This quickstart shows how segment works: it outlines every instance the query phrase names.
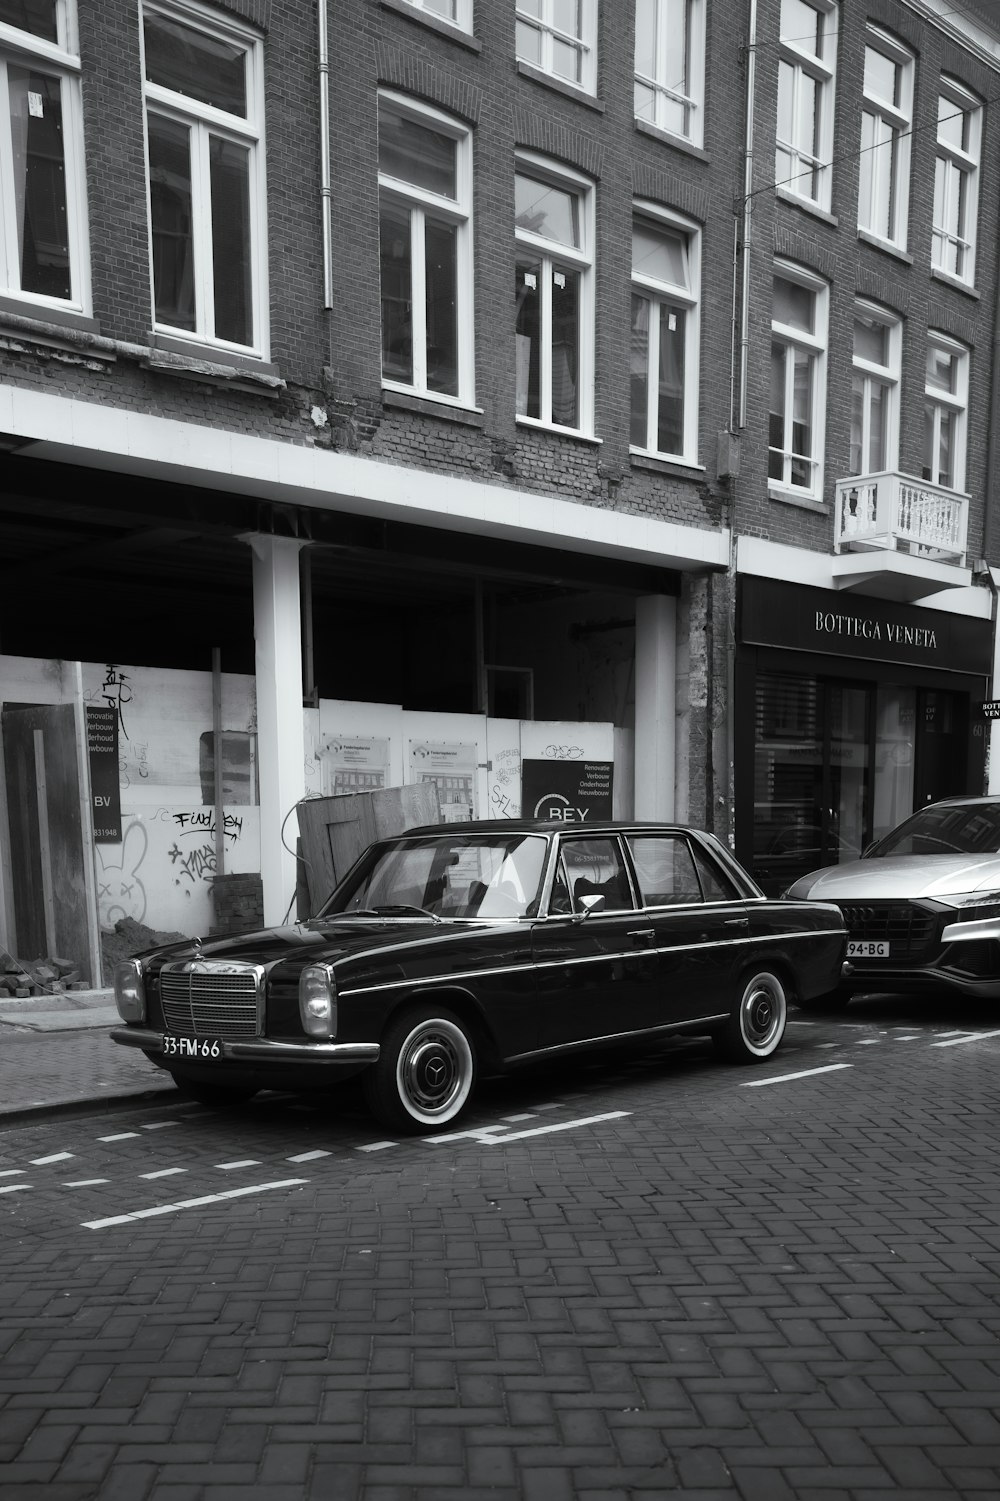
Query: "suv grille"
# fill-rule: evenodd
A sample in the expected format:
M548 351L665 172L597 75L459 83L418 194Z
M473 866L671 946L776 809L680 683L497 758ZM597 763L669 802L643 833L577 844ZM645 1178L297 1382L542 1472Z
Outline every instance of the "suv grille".
M188 967L164 968L159 975L160 995L165 1027L172 1033L183 1036L211 1036L225 1039L252 1038L258 1034L258 971L252 966L237 970L235 966L227 965L212 970L208 962L201 962L197 971Z
M890 944L890 957L895 960L916 959L922 956L934 939L938 920L937 915L921 907L903 902L872 902L868 903L840 903L849 940L886 941Z

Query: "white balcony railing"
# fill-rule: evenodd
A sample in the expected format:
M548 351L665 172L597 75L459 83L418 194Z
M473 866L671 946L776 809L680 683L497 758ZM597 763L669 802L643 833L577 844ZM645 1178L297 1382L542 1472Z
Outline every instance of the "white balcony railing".
M839 480L836 485L835 552L884 549L963 566L966 562L969 496L896 472L884 472Z

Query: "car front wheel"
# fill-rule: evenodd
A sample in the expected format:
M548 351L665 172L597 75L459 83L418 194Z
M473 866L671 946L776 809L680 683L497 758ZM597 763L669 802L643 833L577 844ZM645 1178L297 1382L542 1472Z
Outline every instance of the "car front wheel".
M727 1061L738 1063L762 1063L775 1052L782 1041L787 1021L787 998L782 982L774 973L767 971L752 971L744 978L738 1005L727 1022L715 1035L715 1043Z
M474 1046L461 1020L441 1007L406 1014L390 1025L382 1041L379 1060L364 1075L364 1091L370 1110L383 1125L396 1132L416 1133L454 1124L468 1103L475 1082L476 1062Z

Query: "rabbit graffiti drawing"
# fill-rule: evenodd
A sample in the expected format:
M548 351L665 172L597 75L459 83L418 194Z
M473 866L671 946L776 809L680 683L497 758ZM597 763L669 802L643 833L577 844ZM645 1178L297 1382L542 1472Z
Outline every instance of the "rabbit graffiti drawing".
M141 922L146 916L146 889L138 874L148 850L148 835L142 822L132 821L125 830L120 850L120 861L115 863L115 848L111 846L96 846L101 868L98 873L98 892L100 921L103 926L110 927L123 918L131 918Z

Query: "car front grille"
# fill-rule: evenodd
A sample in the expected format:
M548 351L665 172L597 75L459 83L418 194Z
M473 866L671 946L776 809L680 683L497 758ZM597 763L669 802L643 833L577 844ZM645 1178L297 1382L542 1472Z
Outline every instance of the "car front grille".
M938 918L934 913L916 905L903 902L875 902L865 903L840 903L849 939L870 942L886 941L890 946L890 959L897 960L920 959L934 940Z
M187 967L165 968L159 974L159 989L165 1027L171 1033L183 1036L208 1036L226 1039L252 1038L258 1035L258 970L252 966L240 967L229 965L213 968L208 961L202 961L196 969Z

